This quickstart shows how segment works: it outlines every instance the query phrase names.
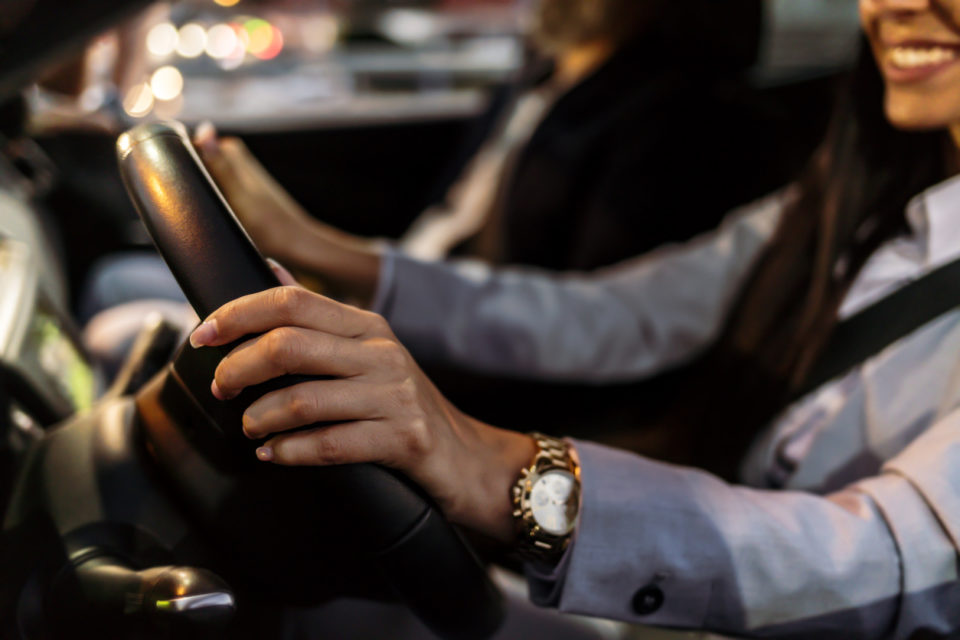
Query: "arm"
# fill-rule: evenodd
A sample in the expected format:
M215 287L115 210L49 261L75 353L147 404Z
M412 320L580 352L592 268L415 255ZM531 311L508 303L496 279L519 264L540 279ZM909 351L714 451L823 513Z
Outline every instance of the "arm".
M709 344L720 330L729 307L780 217L782 194L731 216L720 230L683 245L661 249L634 260L588 275L560 275L528 269L497 269L475 262L424 263L390 252L384 259L374 310L383 314L402 341L421 361L452 365L486 373L554 380L604 382L630 380L650 375L688 360Z
M690 360L720 332L729 305L776 226L785 196L782 192L730 216L720 229L683 245L664 248L618 266L587 275L551 273L529 269L494 269L475 262L420 262L332 228L312 218L269 175L238 139L216 140L209 128L197 134L197 143L208 168L262 252L295 269L299 274L326 284L327 289L386 316L395 332L420 360L487 373L557 381L607 382L636 380Z
M536 601L568 611L650 624L754 636L872 638L936 637L960 631L960 585L957 562L960 521L960 411L935 426L884 467L882 473L827 496L796 492L762 491L730 486L703 472L667 465L587 443L577 443L583 480L581 517L575 542L554 575L532 575L532 595ZM265 440L257 455L266 464L317 465L377 462L407 474L433 496L449 520L510 544L512 527L509 489L534 452L529 437L489 426L458 412L430 383L380 317L289 286L241 298L218 310L190 336L194 346L227 344L244 336L262 334L234 348L219 364L210 390L219 398L233 397L246 387L288 373L331 376L269 393L251 405L242 418L247 437ZM289 430L319 422L331 425L304 431Z
M960 524L957 491L942 491L949 499L927 497L916 476L904 472L913 463L942 487L958 480L960 414L919 440L909 452L888 464L883 474L826 497L797 492L763 491L730 486L703 472L666 465L595 445L577 443L583 482L581 519L575 544L554 575L530 574L532 597L540 604L556 606L565 611L662 626L708 630L740 636L870 638L905 638L924 630L936 638L960 630L960 585L957 581L957 541L947 530ZM662 594L662 605L652 610L636 607L634 597L644 588Z

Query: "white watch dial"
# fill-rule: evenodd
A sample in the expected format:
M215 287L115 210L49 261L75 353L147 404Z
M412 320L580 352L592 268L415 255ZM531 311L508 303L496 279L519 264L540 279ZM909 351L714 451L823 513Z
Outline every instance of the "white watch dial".
M566 471L556 470L547 472L536 481L531 490L530 497L530 505L534 519L543 531L553 535L565 535L573 529L576 523L579 497L576 490L576 481L572 473Z

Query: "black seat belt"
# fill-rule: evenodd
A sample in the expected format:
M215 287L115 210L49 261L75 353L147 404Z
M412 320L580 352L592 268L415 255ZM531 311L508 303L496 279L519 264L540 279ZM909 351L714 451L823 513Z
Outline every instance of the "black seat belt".
M900 339L960 306L960 259L957 259L904 286L890 295L843 321L837 325L817 363L795 397L803 396L852 369Z

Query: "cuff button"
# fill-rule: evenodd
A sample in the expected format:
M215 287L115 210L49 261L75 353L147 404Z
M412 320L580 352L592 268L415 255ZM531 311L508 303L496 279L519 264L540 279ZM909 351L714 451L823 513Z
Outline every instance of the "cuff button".
M638 590L635 594L632 600L632 605L634 610L637 615L644 616L652 614L662 607L664 600L664 593L660 588L654 585L648 585Z

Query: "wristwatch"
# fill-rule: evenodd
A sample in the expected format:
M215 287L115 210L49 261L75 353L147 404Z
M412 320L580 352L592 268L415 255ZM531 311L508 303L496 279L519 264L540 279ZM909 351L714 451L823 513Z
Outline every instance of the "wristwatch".
M579 517L580 495L580 471L572 447L565 441L538 433L531 433L538 449L531 466L523 469L517 482L513 488L513 514L517 529L519 554L527 559L548 563L556 562L568 546Z

